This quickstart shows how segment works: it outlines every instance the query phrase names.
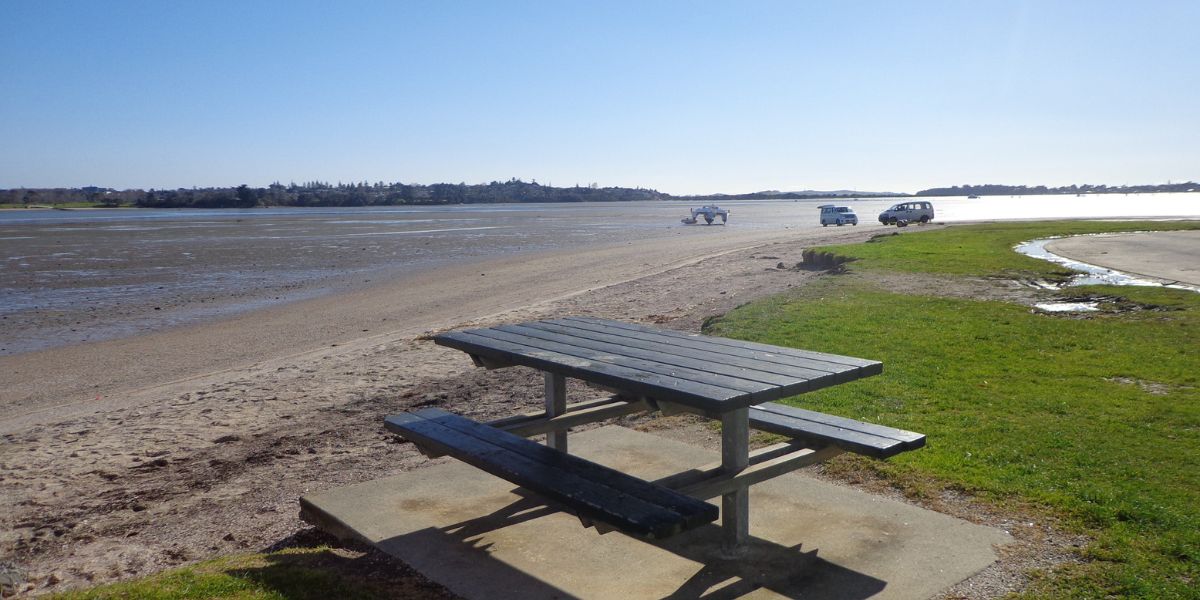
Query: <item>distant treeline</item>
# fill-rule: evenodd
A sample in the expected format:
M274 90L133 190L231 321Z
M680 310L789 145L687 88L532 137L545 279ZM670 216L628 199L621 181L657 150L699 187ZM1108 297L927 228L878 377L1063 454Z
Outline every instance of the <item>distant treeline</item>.
M92 186L80 188L24 188L0 190L0 204L24 206L90 205L99 206L131 206L149 208L241 208L279 206L319 207L324 206L360 206L578 202L613 202L643 200L678 200L696 203L712 203L730 200L769 200L906 196L901 194L848 191L824 192L787 192L769 191L728 195L674 196L651 189L589 186L555 187L513 178L507 181L470 185L466 184L340 183L312 182L284 185L277 183L261 188L247 186L164 190L117 190ZM1044 186L971 185L927 189L917 192L916 196L945 196L1180 192L1200 191L1200 184L1189 182L1175 184L1130 186L1082 185L1049 188Z
M201 188L166 190L114 190L96 187L43 189L18 189L0 190L0 203L22 205L53 205L75 203L152 208L245 208L261 206L297 206L304 207L466 204L475 203L604 202L670 199L669 195L651 189L590 186L554 187L514 179L475 185L459 184L346 183L331 184L323 182L284 185L276 183L264 188L241 186L230 188Z
M1200 191L1200 184L1190 182L1153 185L1115 186L1085 184L1057 187L1035 186L1017 186L992 184L955 186L947 188L932 188L917 192L916 196L1027 195L1070 194L1151 193L1191 192Z
M285 185L276 183L264 188L242 186L226 188L201 188L166 190L116 190L98 187L0 190L0 204L44 206L71 204L88 204L102 206L133 206L147 208L241 208L279 206L319 207L336 206L432 205L486 203L614 202L642 200L678 200L696 203L714 203L729 200L764 200L901 196L905 194L845 191L829 192L790 192L766 191L743 194L726 194L674 196L651 189L589 186L556 187L514 179L507 181L473 185L461 184L345 183L330 184L318 181Z

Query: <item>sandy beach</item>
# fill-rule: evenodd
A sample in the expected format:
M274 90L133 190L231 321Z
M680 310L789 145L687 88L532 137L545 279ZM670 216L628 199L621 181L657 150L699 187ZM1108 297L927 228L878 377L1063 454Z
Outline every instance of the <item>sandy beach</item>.
M740 230L717 228L685 236L662 236L420 270L368 285L349 285L340 293L274 306L209 323L177 327L149 334L0 357L0 389L4 390L0 439L0 563L23 574L21 589L33 594L131 577L218 555L332 541L299 520L297 498L306 493L374 479L421 467L429 461L382 429L383 416L419 406L436 406L482 420L540 407L543 381L532 370L476 370L466 355L431 344L424 336L445 329L568 315L592 315L697 331L704 320L750 301L829 275L797 267L805 247L860 242L895 229L859 227L787 230ZM984 511L968 499L925 499L924 506L977 522L1002 525L1021 541L1000 563L968 581L973 591L993 597L1020 587L1027 569L1064 560L1076 538L1037 528L1014 527L1014 516ZM1108 257L1110 267L1126 266L1115 255L1141 257L1140 274L1171 277L1160 265L1188 266L1187 252L1195 252L1195 232L1152 236L1175 246L1175 254L1156 254L1141 236L1072 238L1055 243L1077 258ZM1034 303L1041 292L1012 282L934 278L893 274L875 278L880 285L909 292ZM401 566L359 549L338 551L375 561L399 598L443 593ZM715 444L715 433L682 417L627 423L696 444ZM597 396L597 391L571 385L573 401Z
M307 528L297 517L297 498L305 492L389 475L424 463L409 445L398 445L379 425L385 415L418 405L438 405L482 419L514 413L539 403L541 380L527 370L476 371L464 354L439 348L421 337L441 329L568 314L603 316L696 331L704 319L754 299L801 284L818 273L795 269L804 248L818 244L860 242L882 231L878 227L739 232L714 228L711 235L669 237L494 260L420 272L338 294L263 309L213 323L180 327L145 335L0 357L0 389L4 390L0 456L0 505L12 508L0 516L0 554L20 568L35 591L43 591L137 575L213 555L278 546ZM577 398L597 392L571 389Z

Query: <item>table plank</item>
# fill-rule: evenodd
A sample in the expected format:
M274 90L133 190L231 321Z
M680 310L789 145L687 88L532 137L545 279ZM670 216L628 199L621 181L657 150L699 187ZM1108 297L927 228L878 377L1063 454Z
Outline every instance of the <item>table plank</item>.
M467 330L444 333L434 336L435 343L508 364L526 366L622 390L634 395L679 402L708 409L719 409L723 402L748 397L744 392L665 377L652 373L594 361L476 335Z
M553 341L559 341L583 348L694 370L709 372L723 378L747 380L775 385L787 385L809 377L799 376L788 376L722 363L714 363L706 359L689 356L687 352L676 354L671 347L660 344L641 344L634 340L623 339L628 343L614 343L601 339L601 334L585 337L578 336L578 331L535 322L530 324L499 326L495 329ZM818 375L826 375L822 373L809 372Z
M599 363L603 363L625 367L680 380L684 380L751 394L772 389L775 385L749 380L723 377L707 372L700 372L654 361L621 355L545 338L557 335L540 331L541 337L535 337L512 331L508 325L499 327L470 331L479 336L496 339L584 359Z
M599 325L608 328L630 331L634 331L653 336L665 336L703 344L708 347L720 347L730 349L748 350L773 356L808 360L836 366L834 368L856 367L882 371L882 362L837 354L830 354L799 349L754 342L748 342L725 337L710 336L666 329L653 328L649 326L591 317L566 317L562 319L550 319L551 323L565 322L582 324ZM763 360L772 360L772 356L763 356ZM714 352L727 352L727 350L714 350Z
M574 336L580 339L609 344L615 347L629 348L662 355L673 356L705 362L710 371L724 375L784 384L793 382L797 379L816 379L830 375L829 371L811 369L750 359L726 354L717 354L676 344L606 333L542 321L521 324L521 326ZM690 362L686 365L694 367L695 363Z
M850 381L882 372L880 362L679 332L586 317L571 317L436 334L435 343L456 348L495 364L527 366L621 390L626 393L693 407L709 413L721 413Z
M800 350L804 355L793 354L793 349L751 342L742 342L723 337L713 337L683 332L648 328L638 325L636 329L631 329L629 324L595 319L582 320L576 316L562 319L552 319L547 322L611 335L626 336L632 338L677 344L686 348L692 348L718 356L736 356L744 359L834 373L838 376L834 383L842 383L884 372L881 362L853 358L833 354L811 353ZM833 361L840 358L848 359L843 362Z

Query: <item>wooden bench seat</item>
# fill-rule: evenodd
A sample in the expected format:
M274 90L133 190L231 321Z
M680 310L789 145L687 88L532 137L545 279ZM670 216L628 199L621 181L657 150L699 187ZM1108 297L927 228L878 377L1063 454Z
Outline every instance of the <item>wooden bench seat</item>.
M430 408L387 417L385 424L387 429L424 448L450 456L537 493L576 513L582 519L603 523L633 536L661 539L716 520L719 511L716 506L578 457L570 455L500 430L439 409Z
M818 446L832 445L847 451L882 459L925 446L925 435L903 430L769 402L750 407L749 421L752 428L793 438Z

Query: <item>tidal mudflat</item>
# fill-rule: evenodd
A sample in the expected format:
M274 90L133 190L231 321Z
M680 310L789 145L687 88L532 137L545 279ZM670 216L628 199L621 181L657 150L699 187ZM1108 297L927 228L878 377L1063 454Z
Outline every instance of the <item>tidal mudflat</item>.
M0 305L0 355L135 335L179 325L204 322L265 307L364 287L447 266L555 251L656 239L734 237L784 232L793 227L812 226L814 211L779 202L776 210L748 207L730 227L684 227L679 221L687 206L675 203L640 203L615 205L525 205L181 211L174 210L0 211L0 290L7 301Z
M658 202L412 207L179 210L0 211L0 323L0 356L72 344L118 338L214 320L271 306L369 286L441 267L499 258L656 239L756 235L818 229L816 205L831 202L850 205L859 213L860 227L880 228L874 217L897 198L788 201L735 201L723 204L734 211L727 226L683 226L679 221L689 206L686 202ZM1200 217L1200 194L1161 194L1138 196L934 198L939 222L1027 218Z

